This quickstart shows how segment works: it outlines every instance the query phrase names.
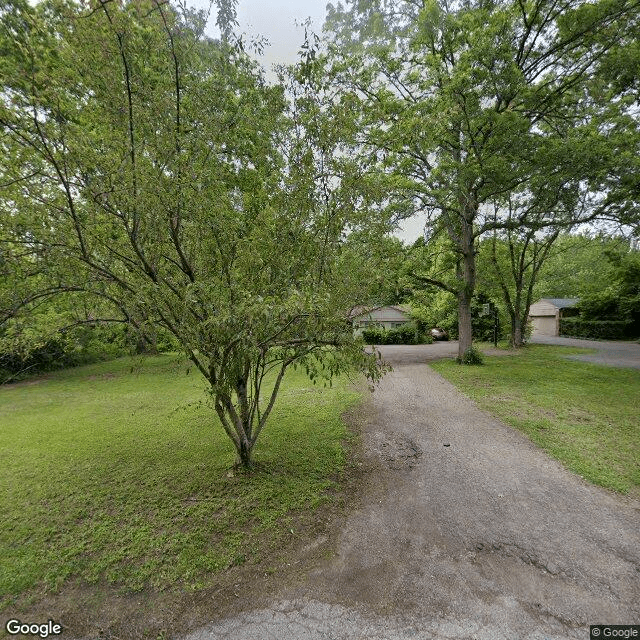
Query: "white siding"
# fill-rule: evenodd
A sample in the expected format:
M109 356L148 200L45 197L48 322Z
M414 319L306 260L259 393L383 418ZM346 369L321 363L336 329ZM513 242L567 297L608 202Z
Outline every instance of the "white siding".
M368 321L387 322L408 322L409 320L408 315L396 309L388 307L383 307L362 314L354 318L354 322Z
M382 307L361 314L353 318L353 324L356 335L359 335L366 326L378 326L387 329L393 329L408 323L411 321L409 315L398 309L391 307Z
M558 310L556 306L549 302L542 300L530 306L529 316L551 316L555 317Z

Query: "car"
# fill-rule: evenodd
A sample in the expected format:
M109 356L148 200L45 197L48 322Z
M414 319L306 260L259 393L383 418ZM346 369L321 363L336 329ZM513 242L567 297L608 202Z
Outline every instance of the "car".
M437 327L433 327L430 332L433 339L439 341L445 341L449 339L448 333L443 329Z

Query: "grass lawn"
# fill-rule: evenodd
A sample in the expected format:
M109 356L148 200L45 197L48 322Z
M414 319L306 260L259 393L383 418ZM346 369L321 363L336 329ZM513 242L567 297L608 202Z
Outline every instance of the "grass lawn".
M457 386L481 407L518 429L570 469L593 483L640 498L640 420L638 409L640 394L640 371L609 367L568 360L561 356L587 351L554 346L530 345L516 355L485 357L485 365L462 367L451 361L439 361L432 367Z
M22 593L21 602L31 595L61 588L68 580L111 583L126 592L149 588L160 590L174 587L196 590L210 585L216 574L233 565L256 561L282 547L297 534L293 527L310 517L314 508L328 500L345 464L345 440L349 435L339 415L360 397L341 380L330 389L314 387L304 375L291 371L286 377L277 404L256 448L255 458L263 468L247 476L229 474L235 452L208 403L203 379L175 354L141 359L128 358L59 372L45 378L0 388L0 610L8 611Z

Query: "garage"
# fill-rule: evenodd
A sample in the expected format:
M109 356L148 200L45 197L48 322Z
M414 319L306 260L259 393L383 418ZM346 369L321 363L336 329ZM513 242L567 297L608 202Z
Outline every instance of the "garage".
M577 303L578 299L569 298L565 299L542 299L530 306L529 319L533 327L532 337L543 336L559 336L559 321L564 310L574 307Z

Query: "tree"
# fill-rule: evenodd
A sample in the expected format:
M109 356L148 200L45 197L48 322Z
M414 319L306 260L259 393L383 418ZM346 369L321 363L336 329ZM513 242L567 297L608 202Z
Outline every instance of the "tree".
M602 233L597 235L575 234L561 234L555 243L547 260L540 271L540 275L535 287L535 297L560 298L580 298L589 297L607 288L614 280L616 276L614 267L606 255L614 253L620 255L625 254L629 249L629 241L622 237Z
M517 348L523 346L525 337L525 329L530 307L533 302L535 286L540 271L559 233L558 228L543 232L538 232L526 229L519 233L510 230L499 235L497 232L490 238L480 243L478 259L480 276L479 283L483 291L489 291L501 299L510 321L510 344Z
M605 218L640 237L640 113L638 107L640 99L640 11L628 18L628 27L621 37L611 43L588 87L591 102L598 105L598 119L606 129L613 148L607 180L603 186L606 196L600 204L600 208Z
M605 255L612 268L612 277L607 287L600 291L591 293L580 300L578 307L583 318L589 320L611 320L628 322L630 326L630 335L636 336L640 335L640 252L632 249L621 252L608 250Z
M638 3L634 0L605 0L598 2L535 0L477 0L451 4L434 0L422 3L349 0L345 5L330 6L327 28L332 38L333 74L359 118L357 148L367 166L374 166L388 178L388 201L404 202L405 215L419 213L426 217L429 236L448 235L455 255L455 294L458 300L460 358L471 345L471 303L476 285L476 255L478 239L494 229L519 229L523 223L507 214L503 203L515 194L528 194L533 180L565 171L568 148L587 153L591 145L606 144L606 132L591 124L592 99L586 99L588 81L614 43L627 36L637 17ZM571 179L587 180L593 190L600 176L590 167L580 178L572 168ZM563 150L560 156L546 152L548 148ZM450 282L442 282L443 289L451 289Z
M1 151L0 168L1 248L4 267L30 285L10 304L9 315L24 314L41 299L61 294L97 300L105 321L124 321L146 336L158 325L170 332L209 384L212 404L237 453L237 464L251 466L253 449L273 407L285 372L295 363L305 367L311 378L330 377L355 365L375 381L381 372L373 354L364 353L346 321L348 309L359 301L344 268L344 230L360 225L348 185L341 179L328 124L307 94L288 105L281 86L267 87L254 63L226 35L220 43L204 38L204 14L177 9L159 0L123 2L49 0L34 7L17 0L1 4L2 93L0 97Z

